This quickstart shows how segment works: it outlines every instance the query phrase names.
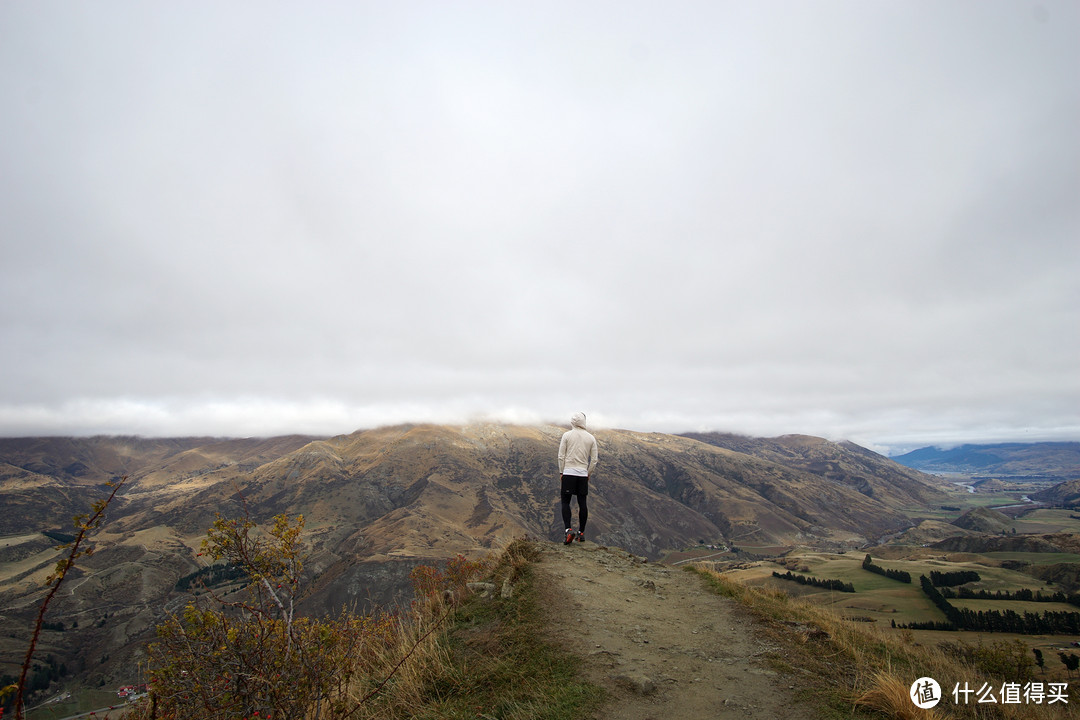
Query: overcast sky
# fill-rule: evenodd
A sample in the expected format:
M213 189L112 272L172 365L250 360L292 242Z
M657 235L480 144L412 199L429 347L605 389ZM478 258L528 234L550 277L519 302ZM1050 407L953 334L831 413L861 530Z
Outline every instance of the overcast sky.
M655 431L722 430L762 436L796 432L848 439L883 450L970 441L1080 439L1080 3L1023 1L827 2L487 2L0 2L0 434L334 434L403 421L559 421L582 409L593 426Z

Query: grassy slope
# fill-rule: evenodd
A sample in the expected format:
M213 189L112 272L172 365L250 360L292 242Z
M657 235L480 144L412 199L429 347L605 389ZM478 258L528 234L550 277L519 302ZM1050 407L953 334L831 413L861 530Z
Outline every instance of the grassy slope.
M984 681L999 686L1005 681L1022 683L1029 679L1040 680L1027 648L1003 639L976 644L954 644L954 655L934 646L914 642L911 634L887 633L871 624L850 622L832 610L773 588L747 586L728 575L701 568L697 569L717 592L732 598L752 612L778 647L770 657L777 669L797 675L803 695L825 717L963 718L1002 717L1025 719L1076 717L1080 712L1080 695L1073 691L1068 704L970 705L955 704L950 693L957 682L980 686ZM913 681L926 675L939 681L945 697L940 707L931 711L917 710L906 696ZM968 658L954 657L956 651Z
M409 692L410 703L395 703L391 697L366 709L371 716L389 720L409 718L436 720L495 718L502 720L582 720L603 700L603 690L584 681L577 671L580 660L542 639L546 591L534 583L532 563L539 559L537 548L524 541L515 541L501 556L490 580L499 588L509 575L514 590L507 599L498 592L491 599L474 595L453 613L448 629L439 637L437 655L443 660L420 681L417 693Z
M836 579L853 584L856 594L833 592L773 579L770 574L775 570L783 572L784 568L772 563L763 563L735 574L741 580L755 584L766 584L794 595L811 598L817 603L832 607L846 616L872 617L877 623L888 626L892 620L901 623L934 619L944 620L943 616L922 593L916 578L933 570L976 570L983 579L970 587L998 590L1028 588L1052 593L1054 589L1025 574L1003 568L989 567L974 561L953 562L931 559L907 560L885 560L875 559L875 563L885 567L909 572L913 580L912 584L902 583L864 570L861 565L865 552L852 552L841 555L818 553L807 553L794 556L788 566L802 573L825 579Z

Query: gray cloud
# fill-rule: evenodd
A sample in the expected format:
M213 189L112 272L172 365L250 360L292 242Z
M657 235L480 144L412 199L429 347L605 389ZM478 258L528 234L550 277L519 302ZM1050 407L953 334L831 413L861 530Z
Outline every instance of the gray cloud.
M762 434L805 432L856 439L879 447L986 439L1080 438L1079 366L1080 158L1079 9L1070 3L954 2L899 5L690 3L668 10L649 3L558 3L523 9L485 3L160 5L114 2L88 7L46 3L0 5L0 346L0 434L340 432L386 422L487 417L539 421L584 408L597 422L649 430L720 429Z

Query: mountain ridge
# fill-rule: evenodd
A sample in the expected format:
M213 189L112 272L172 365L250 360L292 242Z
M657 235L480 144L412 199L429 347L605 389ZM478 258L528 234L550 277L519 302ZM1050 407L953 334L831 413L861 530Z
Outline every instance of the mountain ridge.
M411 568L461 554L473 557L499 548L521 536L552 539L562 531L558 497L557 446L565 427L491 425L449 426L420 424L378 428L332 437L291 436L265 439L32 439L0 442L0 492L6 507L0 530L7 537L6 562L0 562L0 614L15 620L26 615L57 554L40 544L40 531L61 526L104 494L103 483L125 474L128 478L95 539L97 551L53 608L59 617L79 619L79 633L48 649L72 658L72 667L94 667L88 648L116 648L114 663L128 662L166 608L177 608L184 599L175 582L200 568L199 544L217 514L267 524L276 514L305 515L311 591L303 602L305 612L321 614L364 603L388 604L400 599ZM802 545L827 549L857 547L911 525L903 509L921 495L929 504L938 496L934 477L908 479L923 485L892 488L868 469L867 462L907 477L885 458L819 439L764 440L756 455L677 435L597 429L601 461L591 482L588 539L650 558L700 542L755 547ZM110 623L98 629L105 613Z
M719 447L786 464L820 477L842 483L867 496L879 498L898 505L921 506L933 501L937 495L933 481L924 473L904 467L885 457L849 441L832 442L819 437L797 434L791 434L770 438L755 438L732 434L714 433L685 433L684 436Z
M318 520L334 515L322 495L350 495L359 519L370 520L411 505L424 493L463 496L463 474L483 481L473 493L468 525L480 524L492 513L503 513L510 523L536 531L546 525L534 504L555 502L555 451L562 428L558 426L468 426L400 425L331 437L291 436L263 439L184 438L150 440L118 438L0 440L0 480L6 493L48 487L63 491L91 488L126 473L130 479L121 499L130 512L173 514L204 504L222 504L239 491L260 516L275 510L307 508ZM617 491L610 506L623 507L628 486L654 503L675 502L709 518L710 531L729 536L739 513L720 511L706 498L721 491L738 506L740 500L768 507L774 523L797 533L823 519L818 499L797 491L800 484L820 484L821 489L844 494L850 488L863 497L894 508L897 504L925 504L937 496L934 479L908 471L861 447L804 436L756 439L710 434L671 435L617 430L597 430L603 452L593 485L593 493ZM876 523L870 518L849 522L833 517L837 526L851 532ZM33 516L23 515L9 531L33 530ZM773 531L763 527L759 540L768 541Z
M1027 443L966 444L946 449L930 446L892 457L893 461L905 466L925 472L936 472L1007 476L1021 478L1042 478L1059 480L1080 479L1080 442L1038 442Z

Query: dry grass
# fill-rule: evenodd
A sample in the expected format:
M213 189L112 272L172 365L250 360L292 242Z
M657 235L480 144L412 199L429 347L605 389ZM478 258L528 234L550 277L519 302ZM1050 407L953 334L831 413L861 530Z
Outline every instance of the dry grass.
M891 635L870 624L849 621L834 611L791 596L779 589L748 586L705 567L695 569L718 593L733 598L760 621L761 630L783 649L772 657L774 666L799 678L807 696L820 706L825 716L839 717L944 718L1013 718L1020 720L1080 717L1080 696L1070 687L1070 704L975 704L956 704L951 693L957 683L978 689L985 681L999 688L1004 681L1024 683L1033 667L1033 658L1013 643L990 641L962 653L945 653L941 648L916 644L911 633ZM916 679L926 676L936 679L942 688L943 700L933 711L918 709L908 697L909 688ZM1003 667L1010 668L1006 677L996 673Z
M540 558L539 549L531 542L515 539L492 562L486 580L496 587L493 597L450 598L438 593L415 605L396 644L385 649L377 662L382 668L372 676L385 676L402 657L408 657L379 692L364 703L349 717L357 720L456 719L488 717L509 720L578 720L599 702L601 692L578 678L577 660L543 641L539 607L543 602L542 589L533 587L530 566ZM363 699L375 686L371 682L355 690L354 704Z
M353 716L359 720L367 720L413 717L422 709L426 702L427 688L433 679L439 676L452 661L449 652L439 641L439 632L445 628L448 616L446 608L438 601L427 604L417 604L409 615L402 619L400 629L393 643L378 649L372 665L376 668L374 672L368 671L357 686L351 689L351 705L355 708Z
M943 720L944 716L935 708L923 709L914 705L909 695L909 687L889 669L876 671L870 682L870 687L854 699L855 706L868 709L897 720Z

